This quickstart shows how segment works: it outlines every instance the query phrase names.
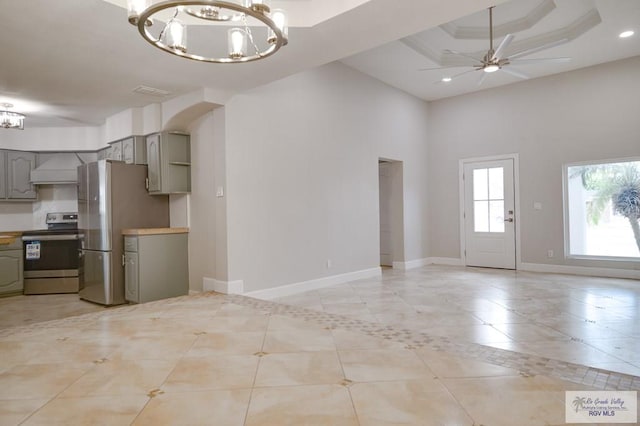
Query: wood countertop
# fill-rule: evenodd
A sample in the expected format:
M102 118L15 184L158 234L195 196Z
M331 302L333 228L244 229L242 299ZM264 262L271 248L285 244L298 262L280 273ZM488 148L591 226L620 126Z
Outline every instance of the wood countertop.
M127 236L136 236L153 235L172 234L189 233L189 228L183 227L177 227L173 228L150 228L128 229L122 229L122 235Z
M6 232L0 232L0 245L9 245L15 243L16 239L20 239L21 235L21 232L17 231L10 231Z

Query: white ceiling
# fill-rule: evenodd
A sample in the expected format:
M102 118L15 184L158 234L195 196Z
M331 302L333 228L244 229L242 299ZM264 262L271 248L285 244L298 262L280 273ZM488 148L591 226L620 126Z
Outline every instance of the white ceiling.
M467 74L448 84L435 84L443 75L442 71L417 71L451 59L443 58L443 49L449 49L476 54L486 49L487 40L455 39L438 25L455 21L446 27L450 30L487 26L486 8L497 3L493 22L498 26L526 15L543 0L516 0L509 3L499 0L279 0L283 7L290 10L290 20L296 26L289 30L290 43L275 55L265 60L246 64L216 64L198 63L173 56L152 47L139 36L136 28L128 24L121 0L2 0L0 19L0 101L13 103L16 111L28 114L25 127L100 125L109 116L125 109L162 101L204 87L227 93L239 92L333 61L338 60L403 90L425 99L435 99L517 81L511 76L494 73L478 88L477 81L480 71ZM559 72L640 54L640 35L621 41L616 36L623 29L634 27L640 34L640 0L556 0L556 7L530 29L515 32L514 48L519 41L551 33L565 27L582 12L596 8L603 22L569 42L530 57L572 56L571 63L527 67L526 72L533 77ZM142 85L165 90L170 94L162 97L134 93L133 89Z
M515 35L506 56L538 46L558 45L518 58L525 59L571 57L567 63L515 64L504 67L531 78L535 78L635 56L640 55L640 0L514 0L495 7L493 12L494 36L494 50L507 33ZM489 48L489 11L481 11L454 21L346 58L342 62L389 84L426 100L433 100L523 81L522 78L500 71L485 76L481 85L482 71L469 66L431 70L422 69L454 64L469 64L470 60L465 56L446 54L447 49L466 54L481 59ZM618 34L627 29L635 29L636 35L627 39L619 39ZM457 74L469 71L448 83L442 83L441 78Z

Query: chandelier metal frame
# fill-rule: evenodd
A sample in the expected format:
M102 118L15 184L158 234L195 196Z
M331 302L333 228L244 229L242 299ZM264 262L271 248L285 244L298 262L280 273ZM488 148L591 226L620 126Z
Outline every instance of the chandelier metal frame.
M24 123L25 115L11 111L7 111L14 106L10 103L0 103L0 107L5 108L5 110L0 110L0 128L9 129L13 129L24 130Z
M141 11L138 18L129 22L136 25L141 36L152 45L164 51L180 57L197 61L215 63L243 63L263 59L272 55L289 42L285 33L269 15L270 9L267 5L257 4L247 7L227 1L209 0L166 0L151 4L145 10ZM189 15L194 18L217 22L242 21L251 45L254 49L254 53L240 56L214 57L191 53L186 49L178 49L167 44L162 39L163 30L158 38L148 30L156 21L153 16L160 12L171 8L179 8ZM246 19L247 15L265 24L271 32L266 49L261 50L254 41L251 31ZM201 6L205 8L214 8L220 11L229 11L236 12L234 16L220 15L210 15L194 12L188 6Z

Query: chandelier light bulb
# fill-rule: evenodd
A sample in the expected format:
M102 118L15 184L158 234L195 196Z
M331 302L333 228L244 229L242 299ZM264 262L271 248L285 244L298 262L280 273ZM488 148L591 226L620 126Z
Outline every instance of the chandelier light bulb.
M165 42L168 47L177 51L181 52L186 53L187 49L187 28L180 20L176 19L172 19L167 25L165 29Z
M235 59L241 58L245 56L246 49L247 43L247 35L244 29L238 28L233 28L228 31L228 49L229 57Z
M282 33L285 39L289 38L288 37L288 32L287 17L285 11L281 9L273 9L270 16L274 22L276 26ZM277 38L274 32L269 28L267 41L272 44L276 42Z
M127 0L128 19L131 24L137 25L137 23L141 14L149 5L150 0Z
M262 13L267 13L271 10L270 9L266 1L264 0L245 0L245 7L252 9L254 11Z

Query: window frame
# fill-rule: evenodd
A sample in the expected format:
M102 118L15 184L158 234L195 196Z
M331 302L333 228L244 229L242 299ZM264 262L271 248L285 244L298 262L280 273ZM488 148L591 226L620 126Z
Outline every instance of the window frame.
M563 217L564 239L564 259L589 260L623 262L640 262L640 255L637 257L611 256L593 255L583 255L571 254L570 247L571 236L570 231L569 205L568 172L569 167L596 165L630 162L636 162L640 161L640 157L636 156L632 157L628 157L609 159L584 161L578 162L564 163L562 167L563 204Z

